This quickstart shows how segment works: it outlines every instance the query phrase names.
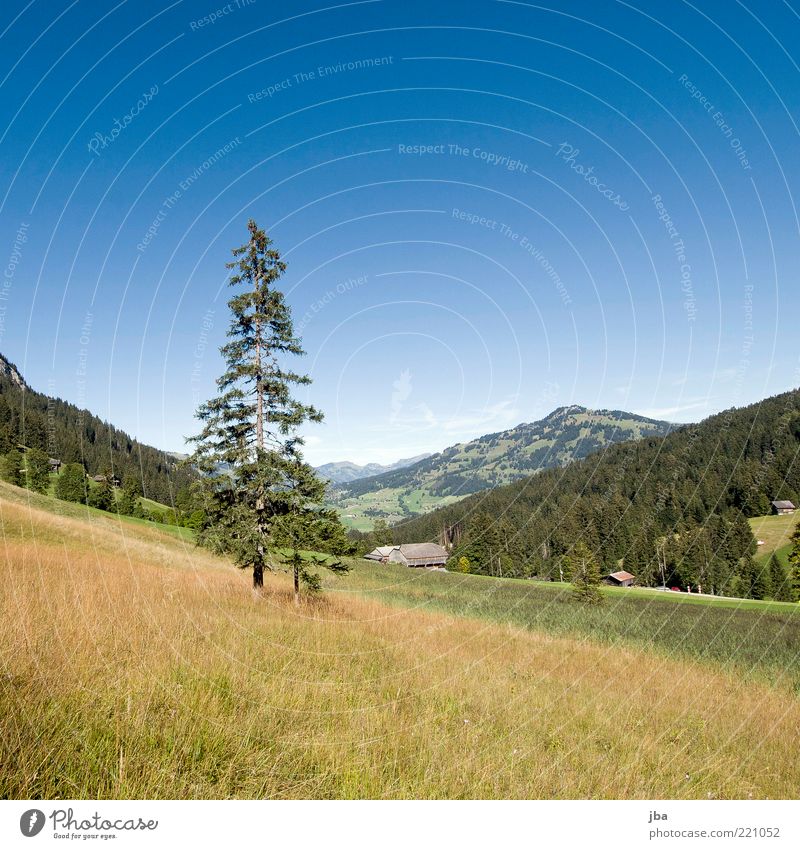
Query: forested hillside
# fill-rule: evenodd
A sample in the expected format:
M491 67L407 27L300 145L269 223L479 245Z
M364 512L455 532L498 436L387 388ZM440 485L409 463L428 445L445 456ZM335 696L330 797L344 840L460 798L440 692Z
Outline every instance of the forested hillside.
M40 449L63 463L81 463L90 475L99 475L111 471L124 482L130 476L141 481L145 497L166 504L172 504L176 491L188 483L191 476L187 470L178 467L176 459L157 449L143 444L89 412L57 398L53 398L29 388L15 366L0 356L0 455L20 446Z
M561 469L553 469L515 483L478 494L447 507L397 525L392 531L397 542L439 538L447 531L455 543L454 556L467 558L473 572L560 578L561 558L579 540L585 541L610 571L622 564L642 583L699 587L708 592L763 598L765 576L752 560L756 545L745 517L769 513L771 499L799 500L800 392L792 391L744 408L727 410L696 425L686 425L666 436L615 445ZM768 591L774 596L782 590L778 586Z

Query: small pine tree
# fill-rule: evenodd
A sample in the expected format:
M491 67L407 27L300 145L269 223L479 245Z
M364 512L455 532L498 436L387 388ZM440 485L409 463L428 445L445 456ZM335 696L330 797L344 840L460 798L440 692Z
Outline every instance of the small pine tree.
M599 565L593 554L583 541L579 541L565 558L565 571L569 572L573 586L573 595L582 602L596 604L603 601L603 596L600 588L601 582L601 575Z
M135 514L139 498L141 498L143 494L142 486L138 478L133 475L128 475L125 479L124 485L119 494L116 505L118 512L122 515L132 516Z
M471 572L471 567L469 559L465 556L461 556L458 560L457 566L457 570L459 573L468 574Z
M370 542L374 543L373 548L392 544L393 539L391 529L385 519L379 518L375 520L373 528L370 535Z
M85 502L86 496L86 477L84 469L80 464L72 463L65 465L62 469L55 486L55 495L60 499L71 502L81 503Z
M40 449L36 448L31 448L26 453L24 458L25 478L25 484L27 488L35 492L43 494L48 492L50 481L50 472L49 459L46 453Z
M750 578L749 597L758 600L762 600L771 595L772 590L770 580L770 574L767 566L762 566L754 562L752 558L748 558L750 562L748 569Z
M317 567L322 566L335 573L342 574L349 572L349 567L333 556L317 552L302 552L298 547L275 550L278 559L290 566L293 577L294 599L298 601L301 583L310 593L316 593L322 590L322 580Z
M88 506L107 511L111 511L115 503L114 493L107 475L105 478L95 486L88 490L87 500Z
M23 468L24 459L21 453L17 449L13 449L3 456L0 466L0 474L5 481L16 486L22 486L24 481Z
M791 585L786 571L774 552L770 559L768 566L773 599L777 601L792 601Z

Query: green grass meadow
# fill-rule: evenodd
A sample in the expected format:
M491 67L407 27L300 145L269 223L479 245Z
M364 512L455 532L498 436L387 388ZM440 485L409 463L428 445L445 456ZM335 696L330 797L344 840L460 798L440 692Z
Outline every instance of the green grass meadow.
M361 594L392 605L441 612L542 631L551 635L647 648L667 657L689 658L789 687L800 694L800 604L710 597L635 588L603 588L605 603L595 607L574 602L570 584L496 578L426 570L415 570L396 564L382 564L353 560L349 576L325 578L330 591Z

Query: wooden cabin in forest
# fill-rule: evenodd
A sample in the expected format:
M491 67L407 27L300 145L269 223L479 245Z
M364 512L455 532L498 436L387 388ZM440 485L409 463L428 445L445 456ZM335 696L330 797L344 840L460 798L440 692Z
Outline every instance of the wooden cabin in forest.
M795 509L795 505L790 500L773 500L771 503L774 515L785 515L794 513Z
M626 571L616 571L618 572L611 573L603 578L603 582L611 586L626 587L631 587L635 581L635 576Z

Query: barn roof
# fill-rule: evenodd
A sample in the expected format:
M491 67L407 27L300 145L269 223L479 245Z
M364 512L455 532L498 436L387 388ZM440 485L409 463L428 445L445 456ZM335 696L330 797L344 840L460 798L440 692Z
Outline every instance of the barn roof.
M364 556L367 559L380 560L388 556L395 547L395 546L388 545L386 546L380 546Z
M447 559L447 551L441 546L435 543L411 543L409 544L403 544L399 546L401 552L406 559Z
M448 556L447 551L440 545L433 543L413 543L409 544L403 544L397 547L398 552L403 561L410 566L438 566L446 563Z
M787 500L775 500L771 502L772 506L778 509L795 509L795 505L791 501Z
M616 571L618 572L611 573L607 576L621 582L624 581L634 579L635 577L634 575L626 571Z

